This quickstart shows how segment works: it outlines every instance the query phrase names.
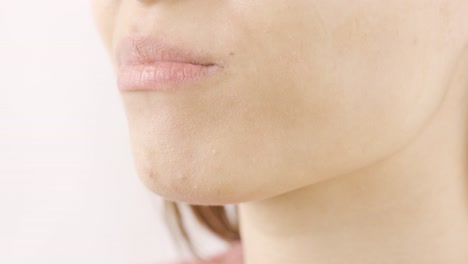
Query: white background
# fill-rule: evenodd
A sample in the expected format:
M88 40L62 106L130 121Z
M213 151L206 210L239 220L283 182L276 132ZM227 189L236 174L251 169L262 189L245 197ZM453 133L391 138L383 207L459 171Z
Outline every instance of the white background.
M156 263L176 259L178 253L163 221L161 199L146 189L136 175L131 156L125 116L108 57L93 26L89 1L44 0L40 1L12 1L0 0L0 263L12 264L21 263L47 264L64 263L107 263L111 264ZM203 235L201 251L210 254L223 249L223 245L200 229L196 229L197 235ZM185 257L187 253L178 256Z

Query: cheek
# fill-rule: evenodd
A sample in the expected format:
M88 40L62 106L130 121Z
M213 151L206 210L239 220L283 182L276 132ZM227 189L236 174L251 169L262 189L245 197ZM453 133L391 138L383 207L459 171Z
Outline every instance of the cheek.
M309 134L319 145L314 151L321 161L316 163L318 169L326 175L341 175L389 155L410 141L430 119L442 100L445 92L443 69L445 65L436 54L444 52L438 48L438 36L436 32L428 34L426 28L438 28L430 10L412 8L407 11L397 12L399 8L389 4L387 9L374 14L358 12L342 16L338 19L323 20L327 33L321 36L321 41L313 47L313 52L304 53L310 55L296 78L304 82L297 84L303 94L302 104L306 106L302 123L307 124ZM311 113L320 113L321 119ZM415 23L418 21L428 21L428 23ZM304 135L301 140L308 140Z
M267 24L250 25L260 33L256 36L254 48L258 49L254 60L260 70L249 78L257 81L257 86L245 91L256 107L254 124L241 119L236 120L246 128L243 134L252 138L253 145L245 145L245 155L252 150L258 161L251 168L258 170L252 175L263 175L250 181L253 186L262 186L262 191L257 192L258 196L275 194L316 182L322 179L345 174L390 155L411 141L428 121L441 102L444 94L444 76L440 74L444 66L434 54L440 54L437 43L437 33L427 34L427 28L437 28L430 10L422 8L412 7L407 10L399 10L403 4L386 4L387 9L372 10L376 12L348 11L335 17L336 12L321 16L322 20L311 20L309 24L299 23L305 17L283 19ZM288 21L287 26L281 23Z

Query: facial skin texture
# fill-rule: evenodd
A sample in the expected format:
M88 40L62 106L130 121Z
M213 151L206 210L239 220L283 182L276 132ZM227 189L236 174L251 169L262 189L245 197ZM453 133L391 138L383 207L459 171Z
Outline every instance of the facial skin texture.
M93 9L97 27L117 71L115 48L119 39L133 33L166 36L189 47L206 51L223 63L224 69L217 77L187 90L168 93L154 92L120 92L127 116L135 164L141 179L151 190L167 199L197 204L215 205L240 202L241 226L247 263L467 263L466 249L468 229L467 211L468 83L466 77L468 70L468 2L464 0L396 0L392 1L290 0L238 0L168 1L93 0Z
M122 96L127 115L136 166L143 181L155 192L169 199L198 204L224 204L264 199L357 170L392 155L410 142L425 126L442 101L449 76L449 66L454 63L459 37L446 29L459 27L448 16L453 1L402 0L384 1L275 0L263 1L125 1L97 0L93 2L99 29L117 70L115 47L119 39L134 32L152 35L163 34L175 40L206 51L225 62L223 75L208 87L195 87L191 90L169 94L150 92L124 92Z

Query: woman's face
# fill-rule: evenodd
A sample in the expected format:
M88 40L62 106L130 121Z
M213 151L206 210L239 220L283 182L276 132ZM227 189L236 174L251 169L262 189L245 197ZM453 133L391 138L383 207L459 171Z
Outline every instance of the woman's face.
M135 164L140 178L154 192L168 199L197 204L217 204L236 203L267 198L321 181L349 173L393 154L409 142L429 120L446 93L447 69L454 56L453 47L459 32L456 11L462 0L405 0L383 1L357 0L225 0L171 1L93 0L94 13L99 31L108 50L115 70L119 69L116 52L119 40L133 34L167 37L177 43L209 53L211 57L223 62L224 69L214 78L185 89L170 93L153 91L120 91L127 116Z

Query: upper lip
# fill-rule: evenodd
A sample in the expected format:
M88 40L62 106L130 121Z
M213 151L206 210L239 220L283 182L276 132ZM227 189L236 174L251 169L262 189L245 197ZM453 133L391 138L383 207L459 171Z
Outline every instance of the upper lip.
M182 45L177 45L165 37L145 36L129 36L120 40L117 46L116 52L118 64L119 66L137 64L146 64L160 62L174 62L195 64L209 66L215 65L223 67L218 59L217 61L208 54L199 50L195 51L192 49L182 47Z

